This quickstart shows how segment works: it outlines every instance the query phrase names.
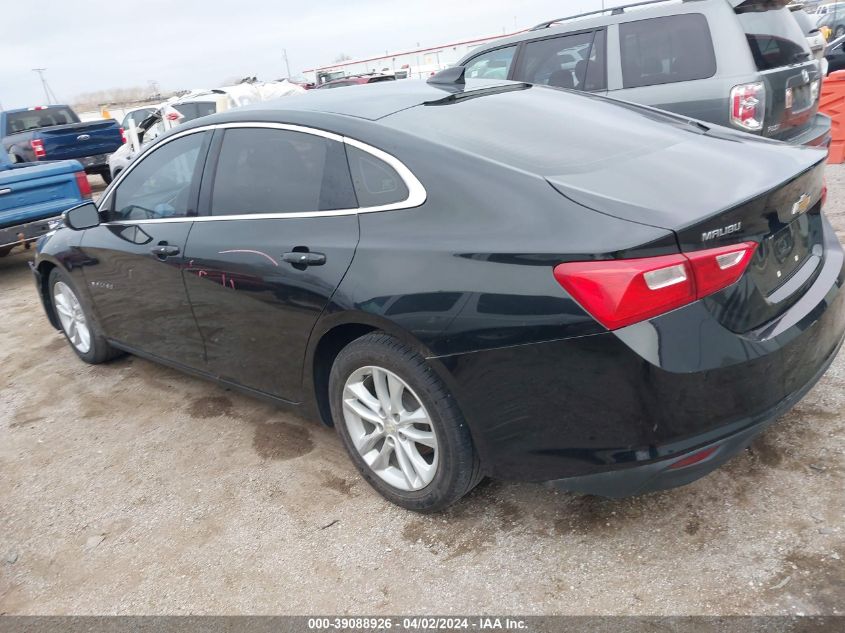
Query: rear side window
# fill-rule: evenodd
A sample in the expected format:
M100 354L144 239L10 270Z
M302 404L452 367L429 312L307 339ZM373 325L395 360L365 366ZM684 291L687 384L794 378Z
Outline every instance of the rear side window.
M308 212L337 209L356 208L356 202L343 145L337 141L306 133L264 128L226 129L220 150L213 187L211 209L212 215L225 215Z
M584 90L600 90L605 88L605 62L604 31L574 34L544 39L526 43L514 78L520 81L562 88Z
M630 22L619 25L623 84L624 88L631 88L710 78L716 73L716 60L707 19L701 14L684 14Z
M78 123L79 119L73 111L66 107L60 106L58 107L46 107L41 109L7 113L7 122L5 134L12 134L29 130L69 124Z
M465 64L465 78L471 78L502 79L506 79L516 50L516 45L486 52L474 58Z
M787 8L778 9L766 8L768 4L747 3L736 9L739 21L746 34L747 41L758 70L762 71L798 63L810 59L811 53L803 32Z
M409 191L404 181L392 167L374 156L348 144L346 149L355 190L359 207L371 207L403 202L409 197Z

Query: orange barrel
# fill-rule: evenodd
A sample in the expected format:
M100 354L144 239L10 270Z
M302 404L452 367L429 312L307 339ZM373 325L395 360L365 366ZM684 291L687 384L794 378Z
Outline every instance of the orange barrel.
M832 140L828 158L828 163L840 164L845 162L845 70L832 73L824 80L820 98L819 111L831 117L832 122L831 131Z

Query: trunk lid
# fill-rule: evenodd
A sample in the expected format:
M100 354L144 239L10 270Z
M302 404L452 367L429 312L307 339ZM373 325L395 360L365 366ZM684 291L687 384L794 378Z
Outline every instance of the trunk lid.
M778 316L801 296L801 290L812 281L822 254L821 209L825 151L787 145L715 128L700 135L700 142L684 142L639 156L634 160L615 159L600 169L548 177L549 183L565 196L585 207L624 219L675 231L682 252L752 241L758 244L752 263L740 282L707 300L727 328L744 333Z
M38 130L37 135L42 139L46 155L45 160L58 160L82 158L95 155L112 153L122 145L122 137L116 120L111 119L99 121L78 123L66 125L47 127Z

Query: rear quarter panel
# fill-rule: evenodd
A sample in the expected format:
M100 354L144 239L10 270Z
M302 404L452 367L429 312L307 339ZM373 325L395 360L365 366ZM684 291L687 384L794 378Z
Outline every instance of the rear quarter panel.
M417 340L430 355L440 355L583 335L604 330L565 293L552 275L553 267L561 261L619 256L628 249L646 246L651 254L663 254L678 249L672 232L612 218L577 205L557 193L545 180L433 144L409 140L396 154L420 180L428 192L426 202L417 208L360 214L361 239L351 266L333 298L332 320L365 318L370 322L384 322Z

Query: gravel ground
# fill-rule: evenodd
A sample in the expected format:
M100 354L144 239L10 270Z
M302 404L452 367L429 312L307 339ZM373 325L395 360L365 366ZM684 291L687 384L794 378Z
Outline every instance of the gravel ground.
M21 251L0 262L0 613L17 614L299 614L324 613L715 614L844 614L845 604L845 354L841 354L822 380L796 408L721 470L685 488L619 501L556 493L537 485L485 482L449 513L420 517L387 504L359 479L333 431L201 380L131 357L98 367L83 365L44 317L26 265L30 253ZM828 214L845 240L845 167L830 167Z

